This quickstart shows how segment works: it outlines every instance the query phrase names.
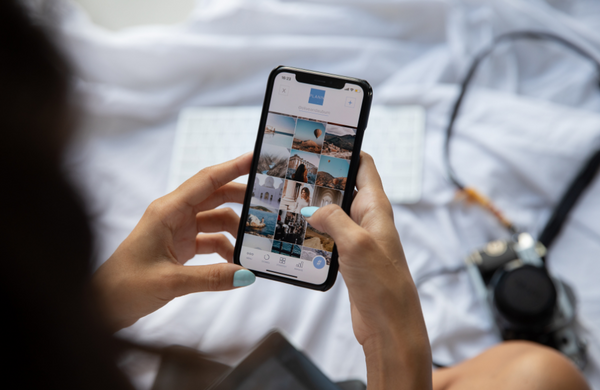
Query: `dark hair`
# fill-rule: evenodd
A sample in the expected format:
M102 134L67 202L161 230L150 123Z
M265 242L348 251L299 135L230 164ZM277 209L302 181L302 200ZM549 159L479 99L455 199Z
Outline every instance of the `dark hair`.
M293 180L300 181L305 181L304 176L306 169L304 164L300 164L296 170L293 176Z
M310 198L310 191L307 187L303 187L301 192L306 193Z
M4 233L2 239L4 262L0 278L0 290L5 303L1 330L5 337L3 352L8 359L4 364L5 382L18 384L18 388L71 389L114 389L131 388L115 364L110 335L103 330L88 287L91 268L92 238L87 218L79 198L73 190L61 168L61 157L72 128L72 113L69 105L70 87L70 68L40 25L33 22L19 1L3 0L0 4L0 111L2 138L0 153L4 188L2 195Z

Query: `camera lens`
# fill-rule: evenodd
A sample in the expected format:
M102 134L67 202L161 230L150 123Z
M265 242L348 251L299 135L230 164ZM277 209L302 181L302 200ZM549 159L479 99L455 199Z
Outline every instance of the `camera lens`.
M494 296L494 301L499 311L512 321L521 324L528 324L547 325L552 318L556 304L556 290L552 281L545 270L529 265L527 265L511 271L505 272L499 280L496 286Z

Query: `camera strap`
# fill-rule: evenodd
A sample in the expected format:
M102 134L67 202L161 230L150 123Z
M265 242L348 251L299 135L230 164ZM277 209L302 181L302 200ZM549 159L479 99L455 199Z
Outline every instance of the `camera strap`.
M545 32L525 31L514 31L496 37L490 46L480 52L471 63L466 76L461 84L460 94L454 104L449 123L445 131L444 159L448 178L459 190L463 197L482 206L494 215L502 225L506 227L512 235L519 231L491 201L472 187L467 186L459 180L450 163L450 141L453 131L454 124L468 87L481 61L487 57L499 43L506 41L513 41L521 39L530 39L556 42L568 48L593 62L596 66L600 75L600 61L588 52L575 44L557 35ZM561 230L566 219L580 197L592 181L600 167L600 149L593 153L580 170L554 209L552 214L539 237L539 241L547 248L551 246L554 240Z
M568 188L555 208L550 218L538 239L546 248L550 247L556 237L560 232L567 217L581 195L593 180L600 167L600 150L597 150L586 163Z

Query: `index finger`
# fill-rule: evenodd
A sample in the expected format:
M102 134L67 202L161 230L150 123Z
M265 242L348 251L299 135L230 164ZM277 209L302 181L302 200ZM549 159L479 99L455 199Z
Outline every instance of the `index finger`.
M383 191L383 185L379 174L376 168L374 160L372 156L365 152L361 151L360 156L360 163L356 179L356 186L359 191L363 188L370 188Z
M389 215L393 215L391 204L384 190L381 178L375 166L375 162L371 156L365 152L361 152L361 158L356 180L356 186L358 191L354 198L351 209L351 215L353 219L362 226L365 216L375 211L376 212L382 211Z
M192 208L203 201L222 186L230 182L238 177L249 173L252 160L252 153L250 152L227 162L206 168L202 170L189 179L174 191L174 194L180 202L187 204Z

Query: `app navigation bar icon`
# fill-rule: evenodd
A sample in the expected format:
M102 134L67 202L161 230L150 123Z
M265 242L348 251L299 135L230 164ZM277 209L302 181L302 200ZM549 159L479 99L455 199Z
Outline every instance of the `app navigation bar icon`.
M313 258L313 263L314 267L318 269L322 269L325 266L326 262L324 257L322 256L317 256Z

